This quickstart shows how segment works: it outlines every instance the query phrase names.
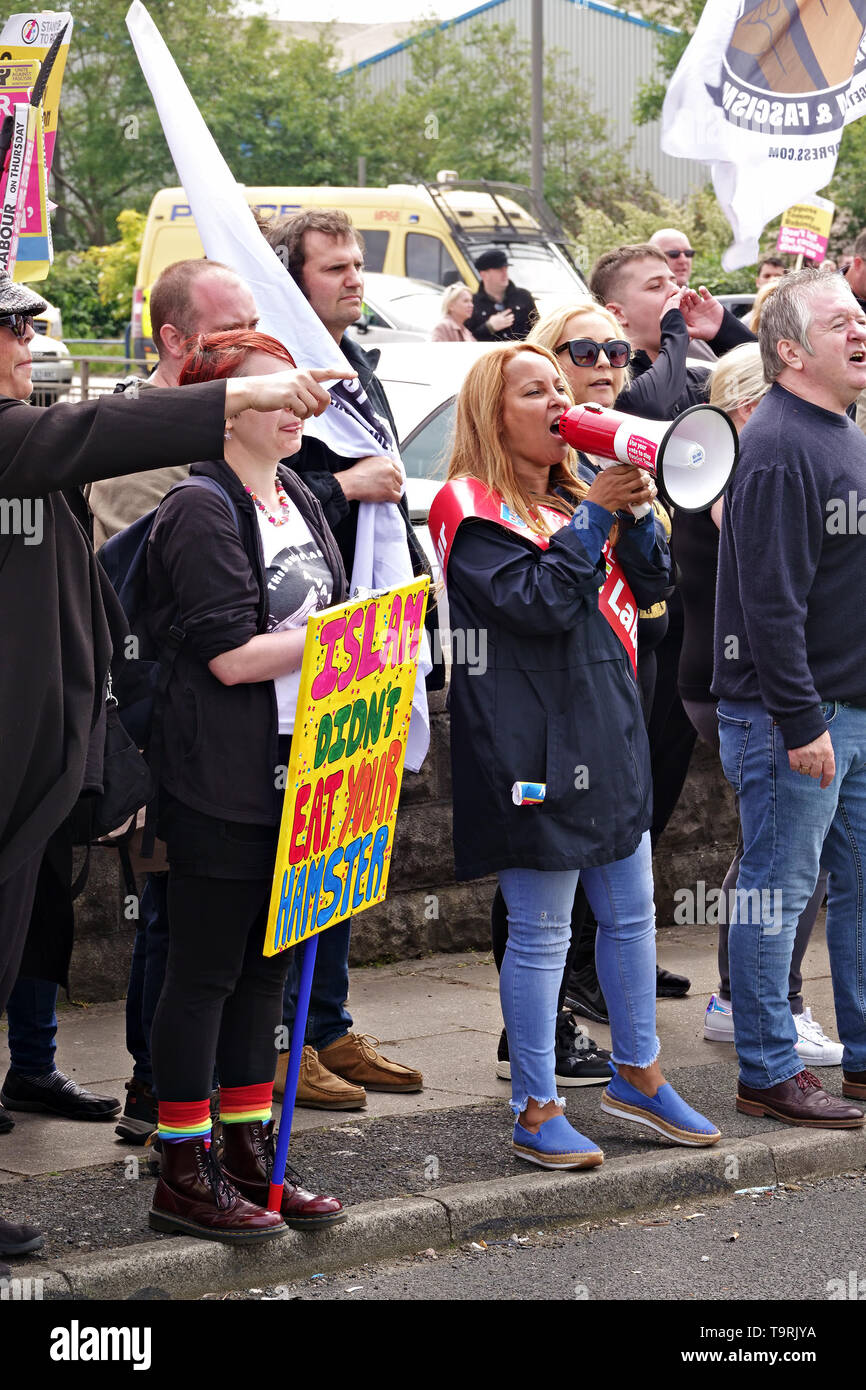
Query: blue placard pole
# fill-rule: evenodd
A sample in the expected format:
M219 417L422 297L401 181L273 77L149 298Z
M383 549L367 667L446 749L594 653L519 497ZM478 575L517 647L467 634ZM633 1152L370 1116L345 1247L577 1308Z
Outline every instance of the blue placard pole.
M281 1207L292 1125L302 1052L304 1045L319 934L311 936L300 948L303 952L300 983L291 1040L285 1090L276 1144L274 1168L270 1185L267 1210L279 1211Z

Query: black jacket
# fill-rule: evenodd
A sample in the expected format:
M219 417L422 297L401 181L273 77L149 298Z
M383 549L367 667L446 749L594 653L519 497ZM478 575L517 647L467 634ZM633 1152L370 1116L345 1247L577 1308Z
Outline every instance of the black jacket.
M463 522L454 539L448 564L447 586L452 625L457 630L480 630L486 634L486 668L453 665L450 702L456 876L464 880L514 866L547 871L604 865L632 854L652 819L649 751L638 691L625 649L598 608L598 591L605 578L600 549L612 520L607 512L591 503L584 504L593 526L579 531L569 524L553 536L546 552L519 534L485 520ZM639 607L649 606L663 596L668 584L668 556L650 518L624 532L616 549ZM516 780L546 783L546 798L540 806L514 806L511 793Z
M270 680L226 686L210 672L207 662L267 630L268 608L264 560L254 503L223 459L192 465L191 475L203 474L218 480L236 503L240 532L220 495L201 489L183 489L168 496L160 506L150 537L148 553L149 628L158 647L175 621L186 633L172 669L164 713L164 746L159 784L179 801L207 815L231 821L273 825L279 821L283 796L276 786L278 719L274 681ZM301 513L332 571L334 604L345 601L347 585L339 552L316 499L290 469L280 465L278 472L289 498Z
M221 449L225 394L224 382L151 393L132 403L109 395L90 402L36 409L14 399L0 398L0 499L41 502L42 534L40 544L27 544L25 535L0 533L0 825L0 884L47 841L73 808L81 790L90 732L102 710L103 685L113 649L107 610L122 616L88 539L60 490L87 482L186 461Z
M304 434L301 449L284 463L299 475L321 505L325 520L333 533L341 554L345 571L350 583L353 569L359 503L347 499L335 475L355 465L358 460L335 454L322 440ZM366 351L344 334L339 347L359 378L377 413L387 419L395 444L399 442L397 428L384 390L375 373L380 353ZM433 667L426 680L427 690L443 689L445 681L445 670L438 633L439 624L435 596L431 584L424 623L430 640ZM427 574L432 577L431 569L411 522L405 494L398 503L405 524L413 575Z
M497 310L497 303L481 286L473 297L473 311L465 326L477 340L484 342L494 342L525 339L539 316L536 304L530 292L509 281L501 304L515 313L512 327L495 332L487 326L487 321Z
M687 353L690 341L685 321L679 309L672 309L661 319L661 349L654 362L642 348L636 351L632 359L632 380L615 402L616 408L626 413L658 420L671 420L693 405L707 403L710 376L707 369L687 365ZM751 331L726 309L720 331L709 345L718 356L740 343L757 341Z

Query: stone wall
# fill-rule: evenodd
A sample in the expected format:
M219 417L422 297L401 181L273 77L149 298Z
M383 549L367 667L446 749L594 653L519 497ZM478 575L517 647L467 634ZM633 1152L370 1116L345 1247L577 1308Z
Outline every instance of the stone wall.
M492 878L459 885L454 882L451 837L451 789L448 718L442 693L431 697L431 750L420 774L405 773L387 901L358 915L352 931L351 964L366 965L442 951L489 950L489 910L496 883ZM699 743L682 797L658 848L655 861L656 901L660 928L673 922L674 892L703 880L708 888L720 885L736 843L736 817L732 795L723 778L716 755ZM123 894L115 852L95 850L88 888L79 901L71 982L72 998L93 1001L124 996L135 925L123 917Z

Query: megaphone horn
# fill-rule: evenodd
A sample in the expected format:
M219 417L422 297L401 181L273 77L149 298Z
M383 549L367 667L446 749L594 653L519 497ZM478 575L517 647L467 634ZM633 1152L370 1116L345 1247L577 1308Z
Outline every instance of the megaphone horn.
M571 407L559 420L559 432L573 448L615 463L630 464L644 469L656 477L662 495L669 504L688 512L699 512L707 509L725 492L738 461L738 439L735 426L726 413L715 406L697 405L686 410L672 422L660 422L623 414L593 403Z

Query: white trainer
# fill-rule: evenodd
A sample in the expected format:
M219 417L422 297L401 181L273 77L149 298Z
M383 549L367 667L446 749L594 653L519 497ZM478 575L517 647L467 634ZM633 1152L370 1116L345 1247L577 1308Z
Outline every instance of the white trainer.
M811 1008L806 1008L802 1014L793 1016L798 1035L798 1040L794 1048L802 1060L811 1066L841 1066L844 1046L827 1037L818 1022L812 1018Z
M734 1042L734 1029L731 1003L713 994L706 1009L704 1025L704 1036L706 1040L726 1042Z

